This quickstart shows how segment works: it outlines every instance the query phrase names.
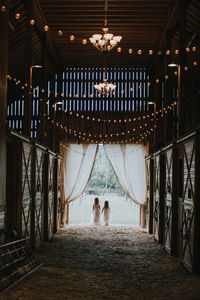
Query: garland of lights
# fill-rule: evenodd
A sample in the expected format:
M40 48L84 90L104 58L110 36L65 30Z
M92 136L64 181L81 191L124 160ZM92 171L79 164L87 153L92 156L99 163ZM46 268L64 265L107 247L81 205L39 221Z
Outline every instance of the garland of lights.
M135 54L140 55L148 53L151 57L155 52L153 49L146 50L140 49L136 49L130 48L129 47L128 52L130 55ZM173 51L168 50L170 49L159 49L156 53L159 55L165 54L169 56L172 52L173 53L176 55L178 55L180 53L180 49L176 49ZM194 46L185 48L185 52L188 54L189 53L195 53L199 51L200 51L200 48L194 45ZM45 23L42 29L44 32L48 32L50 29L50 27L46 24ZM64 34L63 30L59 29L58 31L57 29L57 34L60 38L64 36ZM36 24L36 20L33 18L29 20L29 22L31 26L35 26ZM16 21L17 21L21 19L21 15L18 11L16 14L15 12L15 17ZM1 5L0 9L2 13L6 12L6 7L3 3L3 5ZM72 33L69 37L69 39L72 43L75 39L75 37ZM81 41L83 45L86 45L87 43L87 39L83 37ZM117 50L118 54L122 52L122 48L118 46Z
M95 134L93 135L90 133L83 132L79 130L74 130L65 126L62 125L62 124L51 119L50 115L47 117L44 113L44 115L51 124L55 124L55 126L61 129L67 134L72 135L80 140L94 143L99 143L100 140L102 144L106 141L102 141L102 139L114 137L127 136L127 135L131 136L131 130L126 131L128 132L115 133L107 134L98 134L100 135ZM157 112L154 114L158 116L153 120L153 127L147 129L146 127L149 125L145 124L145 126L140 126L139 125L138 130L143 130L143 135L142 133L136 137L135 136L127 139L118 141L109 142L110 144L113 143L126 143L129 141L133 141L137 143L141 142L143 140L147 137L151 135L158 126L156 124L159 119L158 120L160 110L159 112L155 111ZM165 114L161 113L160 116L161 118L165 117L163 116L168 113L168 111L172 109L172 107L168 108L170 106L166 106L168 107L163 108L163 110ZM135 134L136 129L134 127L132 130ZM177 104L178 103L174 103L173 106Z

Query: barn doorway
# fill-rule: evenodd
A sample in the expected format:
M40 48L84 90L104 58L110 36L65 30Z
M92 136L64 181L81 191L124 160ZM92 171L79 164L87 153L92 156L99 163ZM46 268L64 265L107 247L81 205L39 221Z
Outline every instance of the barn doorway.
M68 219L69 224L90 224L90 220L94 198L98 196L101 207L103 207L105 200L109 201L110 206L112 214L111 215L111 225L130 225L137 226L139 225L140 211L140 205L134 203L132 199L130 199L122 189L119 183L112 166L109 160L106 156L103 145L99 143L97 153L90 177L84 190L82 194L77 198L73 201L70 201L68 208L69 208Z

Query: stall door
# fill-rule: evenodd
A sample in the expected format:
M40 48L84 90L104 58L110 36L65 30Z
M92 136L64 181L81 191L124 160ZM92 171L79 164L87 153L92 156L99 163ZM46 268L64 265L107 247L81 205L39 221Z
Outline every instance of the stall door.
M44 157L44 153L42 149L36 148L36 155L35 178L36 182L35 183L35 217L35 236L36 246L37 246L42 242L43 238L43 229L42 231L43 225L43 203L44 199L43 186L43 177Z
M21 162L21 176L19 176L19 177L21 181L21 202L22 200L21 206L21 210L22 214L21 219L21 230L22 236L31 236L31 208L32 202L31 181L31 176L32 156L32 147L30 144L26 143L22 143Z
M194 194L195 172L195 143L193 139L188 142L184 143L184 179L183 190L182 213L182 228L181 233L183 246L182 253L182 261L186 268L192 271L193 265L193 254L194 232L194 200L195 202Z
M171 243L172 223L172 180L173 166L173 162L172 149L171 149L166 152L165 157L166 174L165 175L166 180L165 181L165 188L164 207L164 243L165 247L168 252L171 252Z

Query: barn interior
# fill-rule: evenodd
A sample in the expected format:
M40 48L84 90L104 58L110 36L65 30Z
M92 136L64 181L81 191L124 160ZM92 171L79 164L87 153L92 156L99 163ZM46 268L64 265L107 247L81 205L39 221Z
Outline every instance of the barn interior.
M200 270L200 107L200 2L196 0L60 0L0 0L0 171L0 257L2 271L7 265L14 266L11 257L3 259L10 244L21 241L20 247L26 247L21 240L28 238L30 249L38 249L43 243L52 239L55 233L62 229L68 218L69 201L66 201L64 186L65 153L69 145L88 146L101 144L124 148L134 146L144 146L146 152L144 156L146 180L145 200L141 204L141 226L171 255L176 257L190 273L199 274ZM13 283L8 275L12 267L1 276L2 291Z

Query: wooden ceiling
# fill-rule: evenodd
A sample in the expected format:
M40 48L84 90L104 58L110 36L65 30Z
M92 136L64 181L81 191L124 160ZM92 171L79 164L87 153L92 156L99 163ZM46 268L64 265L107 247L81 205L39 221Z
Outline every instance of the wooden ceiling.
M26 41L27 23L27 19L32 15L36 22L32 31L32 63L41 63L41 44L44 34L43 26L47 24L49 27L47 34L47 40L48 62L58 69L62 69L68 66L99 66L104 64L104 57L101 52L94 48L89 41L89 37L95 33L101 33L104 21L104 0L32 0L31 15L27 15L27 3L31 2L30 0L10 0L9 47L9 72L14 73L20 73L24 64L24 52ZM155 52L160 48L166 48L169 43L169 36L172 47L177 48L179 43L178 32L179 13L178 6L179 0L126 0L122 1L118 0L108 0L108 26L112 34L122 35L122 40L119 44L123 51L119 54L115 48L109 53L108 60L108 64L114 66L131 66L140 65L144 66L152 64L153 57L147 53L152 48ZM186 35L187 43L191 43L198 38L198 34L200 30L200 4L199 0L188 0L186 7ZM22 17L17 21L14 16L18 11ZM74 35L75 39L73 42L69 40L70 35ZM83 46L82 41L83 38L87 39L87 44ZM137 54L137 49L142 49L142 55ZM58 30L62 30L63 36L58 36ZM133 54L128 53L129 48L133 48Z

